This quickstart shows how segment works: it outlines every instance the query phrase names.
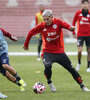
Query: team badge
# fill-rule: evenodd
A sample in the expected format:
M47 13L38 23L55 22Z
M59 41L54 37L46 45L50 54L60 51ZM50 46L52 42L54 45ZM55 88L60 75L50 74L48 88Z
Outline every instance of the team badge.
M56 23L55 25L54 23L53 28L56 29L57 27Z

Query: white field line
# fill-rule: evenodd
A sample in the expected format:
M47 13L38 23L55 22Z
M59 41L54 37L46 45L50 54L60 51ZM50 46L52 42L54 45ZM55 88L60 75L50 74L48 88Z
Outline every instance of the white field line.
M9 52L9 55L12 56L37 56L39 54L36 52ZM74 56L72 55L76 56L77 54L77 52L66 52L67 55ZM82 52L82 55L87 55L87 52Z

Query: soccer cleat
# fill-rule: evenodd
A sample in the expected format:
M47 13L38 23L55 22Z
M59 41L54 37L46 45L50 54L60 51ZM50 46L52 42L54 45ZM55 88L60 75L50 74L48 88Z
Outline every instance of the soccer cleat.
M22 86L18 86L20 87L20 91L23 91L21 92L25 91L24 87Z
M79 71L81 66L81 64L77 64L76 71Z
M87 68L86 72L90 72L90 68Z
M25 87L26 85L26 84L22 78L20 81L19 79L19 84L20 82L21 86Z
M50 88L50 89L52 92L56 92L56 88L54 87L53 83L49 83L51 84L48 84Z
M7 96L2 94L0 91L0 99L7 98Z
M82 90L82 91L86 91L86 92L90 91L87 87L83 87Z

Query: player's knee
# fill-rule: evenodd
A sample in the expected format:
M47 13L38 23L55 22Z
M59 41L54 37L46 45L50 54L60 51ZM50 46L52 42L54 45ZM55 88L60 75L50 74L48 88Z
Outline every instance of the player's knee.
M8 69L9 65L8 64L4 64L1 66L5 69Z
M51 70L52 65L50 63L45 65L45 69L50 70Z
M82 49L78 50L78 53L81 54L82 50L80 50Z

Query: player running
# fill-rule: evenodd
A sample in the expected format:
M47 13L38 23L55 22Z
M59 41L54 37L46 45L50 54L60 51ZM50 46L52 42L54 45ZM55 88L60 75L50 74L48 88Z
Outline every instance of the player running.
M14 36L4 30L0 28L0 73L4 76L9 80L13 82L14 83L15 83L20 87L20 91L24 91L24 86L26 86L26 84L23 80L23 79L20 78L14 68L11 67L9 63L8 50L8 45L4 37L5 36L9 38L13 41L17 41L18 39Z
M56 92L56 89L53 84L51 79L52 73L52 64L56 62L63 66L66 70L70 72L74 79L80 86L83 91L90 91L90 90L86 88L83 84L81 77L79 74L74 68L71 63L71 62L65 53L63 45L61 41L62 39L61 35L60 37L62 30L62 28L68 29L70 31L74 31L75 29L75 27L70 25L67 23L59 19L55 18L53 18L52 11L50 10L45 10L42 15L44 20L45 21L41 23L33 28L33 29L29 31L28 35L24 44L24 50L28 50L29 49L28 45L29 47L29 42L32 36L38 33L41 33L43 41L43 45L42 54L43 63L45 67L44 73L47 79L47 82L52 92Z

